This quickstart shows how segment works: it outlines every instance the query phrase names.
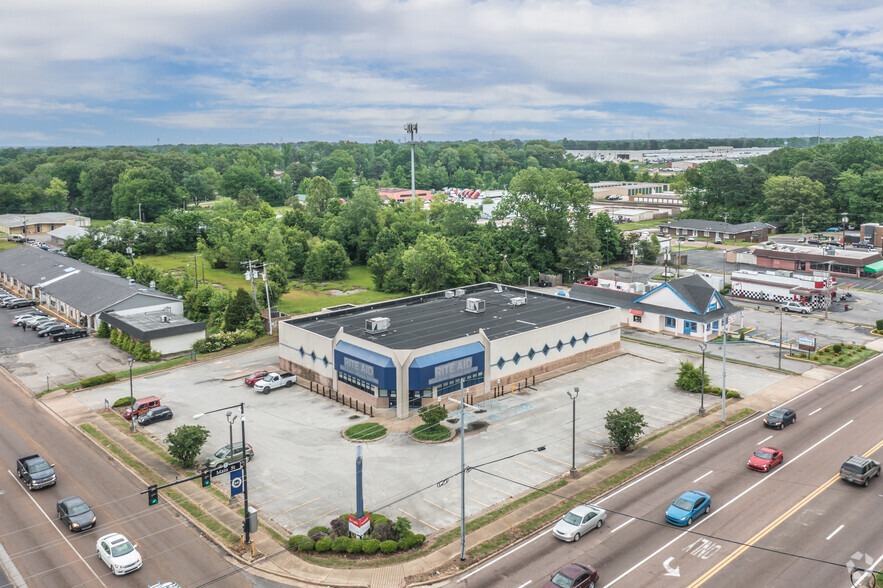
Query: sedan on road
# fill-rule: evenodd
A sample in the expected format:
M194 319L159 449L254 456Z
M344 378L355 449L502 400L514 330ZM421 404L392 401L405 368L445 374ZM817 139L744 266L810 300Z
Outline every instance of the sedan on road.
M96 547L98 558L105 563L115 575L124 575L139 569L142 565L142 558L137 549L137 544L130 543L123 534L115 533L102 536L97 542Z
M94 527L96 522L96 518L91 508L78 496L73 496L57 501L57 514L59 519L72 531L76 532L88 529Z
M749 459L747 463L748 468L762 472L766 472L782 462L784 458L783 452L775 448L768 447L765 447L755 452Z
M582 505L573 509L564 516L553 528L553 535L559 539L566 541L577 541L584 535L595 528L600 528L607 517L606 511L599 507L592 505Z
M694 490L685 493L675 500L667 510L665 516L667 522L679 526L687 526L692 525L693 521L701 515L706 514L710 511L710 496L706 493Z
M553 576L550 581L545 584L543 588L594 588L595 584L599 579L599 572L590 566L577 563L573 563L564 567Z
M794 410L786 408L778 408L770 412L763 420L764 425L769 428L782 429L786 426L796 422L796 413Z
M245 377L244 381L247 386L253 386L258 381L264 378L269 372L265 370L261 370L253 373Z

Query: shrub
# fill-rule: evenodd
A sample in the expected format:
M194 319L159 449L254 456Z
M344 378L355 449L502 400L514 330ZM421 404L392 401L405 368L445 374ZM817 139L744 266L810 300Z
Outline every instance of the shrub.
M338 518L334 519L330 522L331 532L338 535L346 534L348 525L347 520Z
M348 550L350 540L348 537L340 536L333 540L332 546L332 550L336 553L342 553Z
M111 333L110 327L107 323L102 321L99 325L96 331L96 336L102 338L109 338Z
M386 521L379 523L371 529L371 536L381 541L394 540L396 536L396 534L390 521L386 520Z
M426 538L425 535L421 534L415 534L414 537L416 542L414 544L418 546L421 545L425 542Z
M740 341L744 341L745 339L745 334L744 332L740 332L739 339Z
M380 524L388 522L388 518L381 514L377 513L370 513L370 520L372 528L373 528Z
M116 376L113 374L104 374L92 377L84 379L80 383L81 387L86 388L95 386L106 383L112 382L116 380ZM127 406L129 402L127 399Z
M131 406L133 399L127 396L118 399L114 402L112 406L113 408L122 407L126 407Z
M398 546L399 550L404 551L414 547L417 543L416 536L412 533L403 536L398 542Z
M407 535L411 534L411 522L409 519L402 517L398 517L393 525L393 529L397 534L399 538L403 537Z
M383 541L380 545L380 551L385 554L393 553L398 549L398 545L396 541L390 540L386 540L388 541Z
M727 398L741 398L741 396L737 391L733 390L727 390L726 395Z
M309 539L306 535L295 535L290 538L288 542L289 547L294 549L298 548L299 544Z
M314 548L316 552L324 553L332 549L333 540L329 537L325 537L315 542Z
M308 530L307 535L311 536L317 533L327 534L328 532L328 528L324 526L316 526Z
M373 555L380 549L381 543L379 540L371 538L366 540L362 541L362 552L368 555Z
M347 553L352 554L357 554L362 552L363 548L363 541L360 539L350 539L349 543L347 547Z
M298 551L308 552L314 550L315 546L315 542L311 539L307 539L298 545Z
M883 319L877 319L876 322L876 330L880 332L883 332Z
M842 345L840 344L835 344L832 346L832 350L834 354L838 354L841 353L842 349Z

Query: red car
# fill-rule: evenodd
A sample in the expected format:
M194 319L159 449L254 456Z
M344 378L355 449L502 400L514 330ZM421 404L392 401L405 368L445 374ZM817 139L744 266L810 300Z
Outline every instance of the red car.
M751 469L762 472L766 472L770 470L775 466L782 463L784 457L782 452L776 448L764 447L754 453L747 462L747 466Z
M244 381L246 385L250 386L254 386L254 384L265 377L269 372L267 371L258 371L245 377Z
M593 567L577 563L572 563L563 568L553 576L550 581L545 584L543 588L594 588L595 584L599 579L599 573Z
M588 276L588 277L581 279L575 283L588 286L598 286L599 282L597 277Z

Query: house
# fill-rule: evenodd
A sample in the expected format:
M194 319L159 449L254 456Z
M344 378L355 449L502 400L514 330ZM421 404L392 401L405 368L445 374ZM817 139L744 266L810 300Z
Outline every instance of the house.
M638 293L576 284L571 288L569 296L576 299L618 308L622 325L706 341L719 335L725 320L739 313L740 309L729 301L699 275L694 275L662 284L645 293Z
M20 214L8 214L0 215L0 231L9 235L16 234L33 236L45 234L60 227L67 225L78 227L89 227L92 219L83 216L59 212L46 212L48 213Z
M388 188L378 188L378 194L383 199L387 201L406 202L412 199L410 189ZM429 190L416 190L415 193L416 198L424 201L433 199Z
M660 231L663 231L672 236L680 236L693 237L697 239L722 240L737 240L753 242L759 242L766 241L770 234L775 234L775 226L769 223L759 222L754 222L735 224L725 222L696 219L681 219L658 227Z
M57 245L62 246L69 240L74 240L82 237L86 235L86 230L82 227L71 225L63 225L46 233L50 238L50 242Z

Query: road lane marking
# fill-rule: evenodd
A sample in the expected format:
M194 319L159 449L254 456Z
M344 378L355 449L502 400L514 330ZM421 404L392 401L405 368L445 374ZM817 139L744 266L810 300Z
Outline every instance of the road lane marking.
M698 478L692 481L694 482L691 483L695 483L699 481L705 477L709 475L713 472L713 470L707 472Z
M525 588L523 587L527 586L532 583L531 579L520 586L517 588Z
M863 385L859 385L857 386L850 391L853 392L861 388L862 386Z
M635 519L633 518L626 521L626 522L611 530L611 533L614 533L623 528L634 521Z
M811 416L815 414L821 410L821 408L817 408L817 409L808 414L808 416Z
M529 545L535 541L543 537L551 532L551 526L550 528L538 534L534 537L522 543L511 550L501 555L458 579L457 583L462 582L477 573L496 563L505 557Z
M695 529L718 514L730 505L757 487L770 479L798 460L803 456L828 439L855 421L851 420L846 423L827 435L786 463L774 470L730 500L697 522L692 525L691 529ZM612 586L640 567L663 551L690 532L689 530L685 530L676 536L671 540L617 577L605 585L608 587ZM833 478L835 480L839 479L839 474Z
M870 575L868 571L865 571L855 584L856 585L862 585L866 578ZM883 559L883 554L870 566L870 570L876 570Z
M839 473L832 477L803 499L789 509L748 541L744 543L733 552L691 584L689 588L697 588L706 582L757 542L771 532L798 511L832 485L840 480ZM868 457L883 446L883 441L881 441L863 456Z
M47 520L52 528L56 530L64 541L93 575L100 584L106 588L107 587L98 575L73 546L67 538L43 509L41 508L32 495L30 491L25 490L22 484L12 472L7 470L10 476L15 480L17 485L25 491L28 497Z
M757 445L760 445L764 443L773 437L773 435L771 435L758 442Z
M842 523L838 528L833 531L830 535L826 537L826 541L831 539L833 537L841 530L845 527Z

